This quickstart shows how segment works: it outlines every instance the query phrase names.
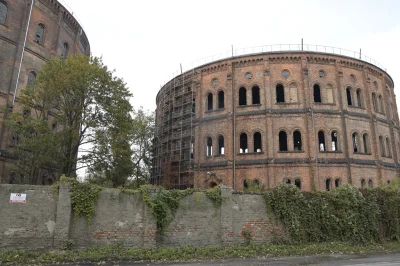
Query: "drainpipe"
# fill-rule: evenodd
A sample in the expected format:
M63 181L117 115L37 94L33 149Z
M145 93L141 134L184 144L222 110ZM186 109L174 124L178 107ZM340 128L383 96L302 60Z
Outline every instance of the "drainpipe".
M234 79L234 62L232 62L232 106L233 113L232 111L233 129L233 190L236 191L236 124L235 109L236 111L235 104L235 99L234 94L235 96Z

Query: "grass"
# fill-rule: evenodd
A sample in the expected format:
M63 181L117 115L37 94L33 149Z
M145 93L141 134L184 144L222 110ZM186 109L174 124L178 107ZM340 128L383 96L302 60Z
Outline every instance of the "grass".
M400 251L400 242L388 242L386 243L373 243L366 245L353 245L346 243L324 243L312 244L290 245L276 245L270 244L242 246L226 246L228 247L215 246L193 247L195 246L173 247L147 248L130 248L119 246L97 247L93 247L81 250L56 250L45 252L17 250L19 251L0 251L0 265L19 264L27 264L50 263L81 261L96 261L106 259L149 261L185 261L242 258L265 257L294 256L336 254L357 254L388 253L396 251Z

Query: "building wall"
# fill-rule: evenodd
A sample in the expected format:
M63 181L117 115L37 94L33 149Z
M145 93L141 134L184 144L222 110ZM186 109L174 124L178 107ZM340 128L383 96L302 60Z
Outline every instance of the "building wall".
M327 189L327 179L333 185L349 183L361 187L360 179L371 180L373 185L389 181L397 176L399 168L399 121L394 93L394 85L390 76L380 68L360 60L338 55L308 52L272 52L226 59L204 65L180 75L166 84L157 95L156 148L155 172L151 182L162 185L164 176L178 180L175 184L180 184L181 168L177 168L171 172L168 166L171 162L170 149L180 139L170 138L176 132L173 125L179 125L184 117L169 119L169 112L179 106L175 92L182 87L192 88L195 105L195 114L190 125L182 126L182 130L188 130L193 132L190 138L180 140L194 143L191 175L193 187L207 187L217 184L225 184L242 191L245 180L257 180L267 187L273 187L280 182L300 180L302 190ZM287 151L280 151L279 134L282 130L287 133ZM255 131L261 133L261 152L254 151L253 144ZM243 132L247 135L248 152L240 150L240 137ZM295 147L293 135L296 130L301 133L301 150ZM277 102L277 87L280 83L283 87L285 102ZM255 85L259 87L259 103L253 104L252 89ZM218 136L224 136L224 155L218 154ZM240 88L246 88L246 105L240 105ZM325 140L324 150L320 151L318 132L323 132ZM219 109L218 96L219 91L224 91L224 107ZM379 139L382 135L387 153L382 157ZM337 144L332 148L332 132L337 132ZM320 89L320 101L313 95L317 84ZM212 139L212 155L208 150L208 138ZM157 148L163 146L165 150L164 154L157 153ZM357 145L354 145L353 134L358 134ZM365 152L363 137L365 133L367 149ZM168 97L170 103L166 109L164 104ZM387 150L386 141L389 145L390 155ZM179 165L186 159L180 158ZM375 93L376 101L371 100Z
M34 0L30 20L29 16L31 8L31 0L0 0L7 5L8 11L5 24L0 23L0 81L0 107L4 109L7 105L7 113L1 115L0 124L0 183L9 183L11 174L10 165L11 159L9 151L11 142L12 134L5 125L4 118L11 112L20 112L22 111L18 104L18 96L13 103L15 90L18 94L27 84L29 72L33 71L37 73L46 60L53 56L61 56L63 53L64 42L68 44L68 54L79 52L90 55L90 46L85 33L79 24L67 10L55 0ZM43 42L37 43L35 39L37 28L40 23L44 25ZM53 176L49 175L50 179L38 179L39 184L46 184L52 181ZM29 178L18 178L18 182L26 183L30 183ZM28 29L25 47L24 43L27 25ZM20 61L23 52L23 60L20 68Z

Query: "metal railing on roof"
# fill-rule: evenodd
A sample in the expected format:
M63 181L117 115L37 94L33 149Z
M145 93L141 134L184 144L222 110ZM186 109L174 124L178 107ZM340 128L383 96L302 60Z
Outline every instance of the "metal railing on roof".
M210 56L197 60L186 66L181 66L186 68L185 69L181 68L183 73L187 71L203 65L217 61L234 57L263 53L276 52L286 52L290 51L309 52L315 52L331 54L344 56L356 59L361 60L374 65L378 67L387 72L386 68L381 64L377 61L361 53L361 50L358 52L336 47L322 45L304 44L275 44L271 45L267 45L243 48L235 49ZM175 72L170 79L167 80L164 84L168 83L170 80L179 75L180 72Z

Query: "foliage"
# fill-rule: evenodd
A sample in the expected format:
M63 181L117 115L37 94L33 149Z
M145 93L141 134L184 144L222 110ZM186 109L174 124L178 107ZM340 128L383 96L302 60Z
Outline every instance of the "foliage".
M246 245L250 245L252 242L252 236L250 230L246 228L247 229L243 229L241 233L245 240Z
M127 140L133 124L130 114L132 108L128 100L131 95L122 79L115 77L113 72L108 70L101 59L82 55L71 55L64 60L52 58L45 63L39 72L34 84L22 90L18 98L24 112L14 112L8 117L7 124L14 133L18 135L18 142L13 151L18 160L15 160L16 167L30 176L37 176L42 168L49 168L55 172L63 173L69 176L74 176L78 164L119 178L113 182L118 184L132 174L133 165L130 159L132 154Z
M199 247L195 246L175 247L141 248L130 248L112 245L105 247L93 247L80 250L55 250L43 252L25 251L20 250L16 251L0 251L0 262L3 265L20 265L50 263L56 264L72 262L76 264L95 262L98 264L105 264L111 260L116 263L121 263L122 261L126 264L137 262L139 260L156 262L154 261L183 261L243 258L289 256L294 256L344 254L357 254L362 255L368 253L385 253L398 251L400 248L400 242L392 242L380 244L375 243L364 245L350 245L346 243L336 242L325 243L286 245L274 245L270 244L242 246L238 245L234 246L207 246ZM321 262L330 258L325 256L318 256L317 259Z
M205 195L213 201L216 207L220 207L222 202L223 198L221 194L221 187L219 186L215 186L214 188L210 188L206 190L204 190Z
M378 222L379 208L372 193L366 197L356 188L346 185L344 185L330 192L302 192L293 185L281 184L273 189L264 193L264 197L268 207L272 211L276 218L282 222L294 242L299 243L329 241L344 241L360 243L366 243L378 240Z
M245 193L260 193L266 191L265 186L264 184L256 183L253 181L246 179L245 181L247 186L244 190Z

